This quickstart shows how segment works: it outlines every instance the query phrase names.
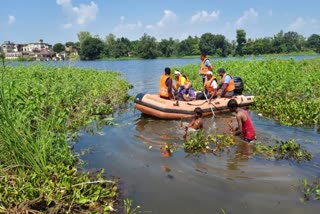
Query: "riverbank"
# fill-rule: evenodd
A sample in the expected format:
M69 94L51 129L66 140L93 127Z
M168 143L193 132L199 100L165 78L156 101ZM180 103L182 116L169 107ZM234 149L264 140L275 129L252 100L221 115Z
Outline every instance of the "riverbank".
M103 72L91 69L81 69L70 67L61 67L34 65L16 67L12 66L2 67L2 78L0 94L0 122L2 128L0 132L0 146L1 150L0 159L0 212L80 212L84 210L92 212L98 212L112 210L121 204L116 180L112 178L106 178L103 170L91 173L87 172L77 172L77 164L82 161L78 159L79 155L72 152L73 145L77 142L77 134L80 129L86 129L87 124L96 124L86 131L98 129L101 125L112 124L112 113L128 100L128 91L132 86L117 72Z

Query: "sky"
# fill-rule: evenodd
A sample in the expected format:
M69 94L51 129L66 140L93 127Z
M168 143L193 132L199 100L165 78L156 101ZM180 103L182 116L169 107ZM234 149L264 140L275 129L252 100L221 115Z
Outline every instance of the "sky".
M236 40L236 29L244 29L248 38L254 38L272 37L282 30L285 32L294 31L302 35L306 38L313 34L320 34L320 0L314 0L196 0L1 0L0 9L0 44L5 41L9 41L20 44L37 42L41 39L50 44L63 43L70 41L75 42L79 41L77 35L80 31L88 31L93 36L97 35L102 39L112 32L117 38L126 37L131 41L140 39L145 34L155 37L158 41L171 38L181 40L185 39L189 36L200 36L205 33L222 34L230 41Z

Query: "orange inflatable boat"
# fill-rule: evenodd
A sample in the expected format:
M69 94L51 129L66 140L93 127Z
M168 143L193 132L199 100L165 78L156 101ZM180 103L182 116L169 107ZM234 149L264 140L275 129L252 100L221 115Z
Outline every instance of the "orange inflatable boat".
M214 99L209 103L205 100L183 101L172 100L168 100L160 98L158 94L153 94L139 93L134 100L135 106L138 110L144 114L152 116L163 119L172 119L189 118L194 116L194 109L199 106L203 111L203 116L212 115L212 110L214 113L225 112L229 111L227 104L231 98L218 98ZM253 101L254 96L250 95L237 95L233 97L237 102L240 107L245 107L250 105Z

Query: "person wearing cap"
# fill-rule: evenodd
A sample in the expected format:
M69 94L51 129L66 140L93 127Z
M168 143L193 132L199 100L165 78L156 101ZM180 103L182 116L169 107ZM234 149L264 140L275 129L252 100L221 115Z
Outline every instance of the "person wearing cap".
M176 83L174 87L174 90L180 93L183 88L182 88L184 85L186 80L186 76L181 74L180 71L176 70L175 71L175 79Z
M199 73L202 77L203 85L204 85L207 72L212 70L213 69L211 64L210 62L207 58L206 52L202 51L200 59L201 59L200 69Z
M206 76L206 80L204 86L204 93L206 93L208 99L210 99L210 100L216 97L217 95L217 88L218 86L216 77L215 77L211 71L208 71Z
M227 74L224 68L219 68L217 71L220 77L221 77L221 81L219 85L218 86L218 97L231 97L234 95L234 91L235 87L234 80L231 75Z
M178 96L178 99L182 97L183 100L188 101L194 100L196 97L192 84L188 77L177 70L175 70L175 77L176 83L174 87L175 93L176 91L175 95L176 99Z
M160 85L158 94L159 94L160 97L166 99L172 99L173 96L172 91L173 82L171 76L171 69L168 67L167 66L164 70L164 72L161 77L159 85Z

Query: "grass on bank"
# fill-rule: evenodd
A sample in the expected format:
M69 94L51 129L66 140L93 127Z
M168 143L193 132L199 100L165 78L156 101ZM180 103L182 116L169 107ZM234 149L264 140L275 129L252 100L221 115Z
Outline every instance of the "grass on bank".
M131 86L123 79L119 73L111 72L103 72L90 69L79 69L67 67L57 67L33 65L15 67L2 67L0 93L0 151L0 212L50 212L54 213L79 212L86 210L93 212L111 211L115 209L118 194L116 180L105 180L103 172L91 173L77 173L75 167L76 157L71 153L70 148L72 141L77 141L74 137L79 129L94 120L104 122L103 118L106 118L128 99L127 91Z

